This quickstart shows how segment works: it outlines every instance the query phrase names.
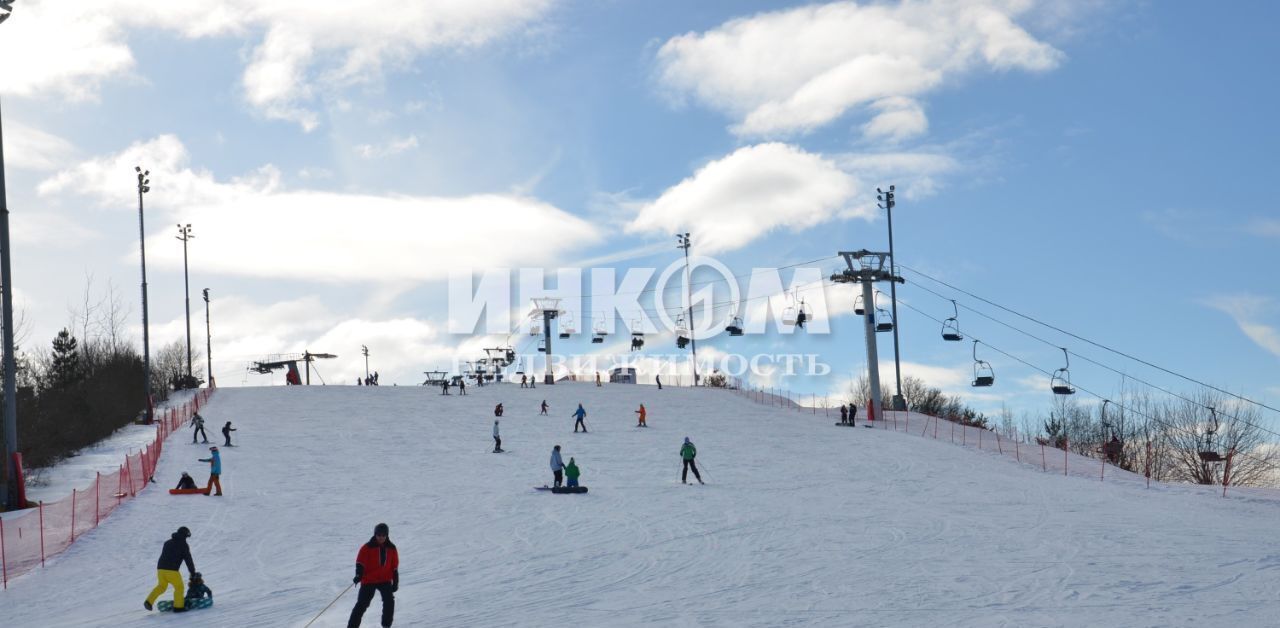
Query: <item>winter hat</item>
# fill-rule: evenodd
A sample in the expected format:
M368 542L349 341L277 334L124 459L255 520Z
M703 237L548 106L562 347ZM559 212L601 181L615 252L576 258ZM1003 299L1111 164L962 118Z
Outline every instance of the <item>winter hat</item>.
M216 446L212 446L208 449L211 451L215 451L214 452L218 451L218 449Z
M686 443L690 443L691 442L689 437L686 436L684 439L685 444Z
M385 536L389 536L389 528L387 524L383 523L380 523L375 526L374 531L374 535L376 536L380 535Z
M194 582L198 581L202 581L202 574L199 572L191 573L190 580Z
M191 532L186 526L182 526L177 529L176 534L181 538L186 538L191 537Z

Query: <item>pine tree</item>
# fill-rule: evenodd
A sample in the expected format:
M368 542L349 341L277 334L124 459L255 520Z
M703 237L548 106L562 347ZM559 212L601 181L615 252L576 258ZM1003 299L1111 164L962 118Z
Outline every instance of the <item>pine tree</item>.
M76 338L67 329L63 328L53 340L53 358L50 376L52 388L65 388L79 381L81 376L81 372L77 342Z

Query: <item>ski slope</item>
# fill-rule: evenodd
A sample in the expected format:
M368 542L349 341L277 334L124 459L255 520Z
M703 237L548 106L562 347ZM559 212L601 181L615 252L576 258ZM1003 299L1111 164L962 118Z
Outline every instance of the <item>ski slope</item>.
M326 386L222 389L202 411L211 426L234 421L236 448L222 448L224 497L167 495L183 469L204 482L206 446L188 444L181 432L168 442L154 485L41 569L16 581L0 597L4 626L303 626L351 583L355 553L380 520L389 524L402 564L395 626L1227 626L1272 626L1280 614L1280 550L1274 537L1280 502L1256 498L1215 499L1202 493L1047 474L1005 458L906 433L834 427L831 418L761 406L725 391L563 383L526 391L513 384L468 389L467 397L441 396L435 388ZM215 607L178 616L143 610L162 542L180 525L190 526L195 563L216 595ZM580 465L587 495L554 495L532 489L552 481L547 461L554 443ZM697 444L706 486L680 485L678 448L686 434ZM313 625L344 626L356 596L352 590ZM505 454L491 454L492 407L501 400L507 411L501 422ZM588 434L573 434L570 415L579 401L587 408ZM636 428L634 411L644 401L650 428ZM376 598L362 625L376 627L381 604ZM550 416L537 416L543 398L551 404Z

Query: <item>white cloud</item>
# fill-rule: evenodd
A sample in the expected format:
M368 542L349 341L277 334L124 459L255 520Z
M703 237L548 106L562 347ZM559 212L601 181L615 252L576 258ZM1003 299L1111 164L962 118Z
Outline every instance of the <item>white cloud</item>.
M63 138L11 121L5 125L4 131L6 166L17 169L24 169L42 171L53 170L65 164L75 152L74 146Z
M1268 237L1280 237L1280 220L1272 219L1261 219L1256 221L1251 225L1250 230L1256 235Z
M359 156L365 159L375 159L382 158L399 154L419 146L418 138L414 134L401 138L393 138L384 144L378 145L364 144L356 146L356 151Z
M132 145L118 154L92 160L57 174L38 185L42 196L73 194L94 198L101 207L133 210L137 189L121 180L133 176L134 163L153 170L146 205L150 224L165 225L148 236L148 261L175 269L182 265L181 251L166 245L173 237L166 227L169 220L193 223L196 239L190 249L191 261L207 271L246 276L317 280L390 283L445 279L450 267L538 266L556 262L562 254L599 241L601 234L592 224L546 203L528 197L490 194L448 198L372 195L280 189L279 173L269 165L250 176L221 183L209 172L190 168L186 149L176 137L165 136ZM288 242L306 242L305 249Z
M883 99L871 106L880 112L862 127L863 133L869 139L897 141L922 134L928 129L928 122L921 105L911 98L895 97Z
M742 136L775 136L817 129L852 109L894 98L917 98L956 78L977 70L1002 71L1012 70L1043 71L1057 67L1064 54L1028 34L1013 21L1031 8L1032 2L996 0L965 2L936 0L929 2L904 2L893 6L844 2L805 6L735 19L705 33L687 33L668 40L657 53L660 80L678 93L691 93L699 102L737 118L733 131ZM923 132L923 110L900 110L870 125L871 133Z
M5 26L5 36L0 41L0 59L22 59L23 63L9 63L0 78L0 92L28 96L47 93L74 99L95 98L102 81L131 72L137 64L126 38L133 31L159 30L175 32L186 38L249 37L261 31L263 39L253 49L242 79L245 99L269 117L295 121L307 129L315 128L319 118L311 105L316 93L379 79L387 68L407 64L414 56L436 50L478 47L518 31L546 13L553 0L434 0L429 3L406 3L395 0L367 0L357 3L318 3L305 0L224 0L213 4L191 0L114 0L24 0Z
M1260 321L1265 316L1276 309L1274 301L1267 297L1243 294L1216 298L1206 303L1210 306L1224 312L1231 316L1244 334L1258 346L1275 355L1280 357L1280 328Z
M701 168L690 177L665 191L658 199L643 206L627 228L631 232L653 232L666 234L686 230L698 233L697 247L700 253L711 254L741 247L779 227L799 231L830 219L833 213L844 211L858 190L855 180L827 159L784 144L769 143L742 148Z

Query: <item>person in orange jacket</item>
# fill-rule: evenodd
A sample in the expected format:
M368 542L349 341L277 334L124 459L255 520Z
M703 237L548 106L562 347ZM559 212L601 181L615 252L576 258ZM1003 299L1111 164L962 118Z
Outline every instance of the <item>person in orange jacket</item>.
M389 527L385 522L375 525L373 537L366 543L362 545L357 555L355 576L352 582L360 585L356 604L351 613L348 623L348 628L357 628L360 624L364 614L371 603L375 592L381 593L382 603L381 625L388 628L392 625L394 613L394 593L398 591L399 576L398 571L398 554L396 546L389 540Z
M646 410L644 404L642 403L639 408L640 409L634 412L638 414L638 422L637 427L647 427L646 420Z

